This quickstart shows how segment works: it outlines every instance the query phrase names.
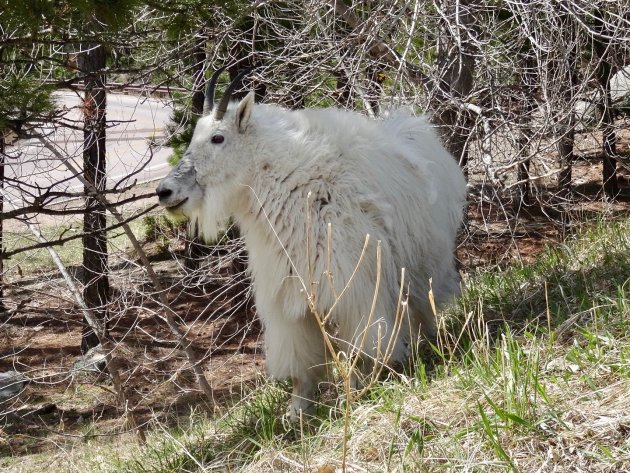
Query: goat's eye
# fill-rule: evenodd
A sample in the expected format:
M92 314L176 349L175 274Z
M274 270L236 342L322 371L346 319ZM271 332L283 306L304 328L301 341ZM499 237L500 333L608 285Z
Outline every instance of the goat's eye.
M224 136L220 135L213 135L211 138L211 142L214 144L218 144L223 143L224 139Z

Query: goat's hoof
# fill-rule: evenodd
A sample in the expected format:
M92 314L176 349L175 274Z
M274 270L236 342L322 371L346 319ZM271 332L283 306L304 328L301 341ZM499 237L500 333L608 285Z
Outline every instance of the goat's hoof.
M304 405L306 403L301 403L303 405L297 406L291 405L284 416L290 425L295 426L299 425L306 422L315 415L315 408L313 403L309 403L308 405Z

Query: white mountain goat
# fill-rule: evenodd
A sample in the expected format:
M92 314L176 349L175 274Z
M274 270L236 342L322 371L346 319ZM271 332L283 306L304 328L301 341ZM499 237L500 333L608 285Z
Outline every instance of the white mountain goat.
M264 327L265 349L268 372L276 379L292 379L293 389L290 413L293 417L310 408L318 383L325 377L327 352L315 314L328 315L338 349L346 351L360 346L363 369L371 369L390 343L393 350L387 363L403 362L418 334L434 335L435 319L429 298L430 289L437 305L458 294L460 281L454 258L455 241L466 196L466 182L458 165L441 144L434 130L424 119L399 111L382 120L371 120L358 113L331 108L291 111L272 105L255 104L252 92L237 104L229 99L241 77L232 81L217 107L213 106L215 84L221 69L215 73L208 86L203 117L199 119L191 142L180 163L158 184L159 203L172 213L184 215L197 222L202 236L211 241L230 216L239 225L247 248L257 311ZM403 324L394 340L402 284L408 296ZM359 265L367 234L369 239Z

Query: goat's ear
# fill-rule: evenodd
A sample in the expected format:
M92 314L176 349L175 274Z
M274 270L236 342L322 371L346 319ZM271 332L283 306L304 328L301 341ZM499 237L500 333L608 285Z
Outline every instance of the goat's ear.
M245 98L241 100L237 107L236 114L236 125L239 132L243 132L247 128L249 121L251 117L251 113L255 102L255 96L253 91L250 91Z

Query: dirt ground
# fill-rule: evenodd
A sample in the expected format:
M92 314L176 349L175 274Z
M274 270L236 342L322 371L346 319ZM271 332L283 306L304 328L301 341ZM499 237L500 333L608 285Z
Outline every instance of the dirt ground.
M187 360L173 335L160 317L161 309L133 254L125 254L114 261L113 283L115 298L109 308L109 330L116 347L113 354L122 369L122 379L128 401L126 409L120 408L109 377L72 368L80 358L81 318L63 281L55 270L11 280L5 291L7 312L0 315L0 372L14 370L25 374L30 380L20 395L0 404L0 457L25 455L56 449L60 445L79 441L87 436L116 434L128 428L129 413L133 412L136 422L146 428L155 423L173 424L192 409L213 409L200 390ZM261 349L260 327L255 317L255 310L247 296L248 289L235 267L241 267L217 248L201 273L192 274L183 266L182 259L172 259L168 255L184 253L182 245L175 245L165 252L153 243L146 243L147 251L153 255L155 269L168 289L168 297L176 313L181 314L180 326L186 331L213 391L215 404L226 407L264 379L264 359ZM559 211L549 190L538 188L538 203L518 208L491 198L477 198L469 205L465 231L461 235L457 255L463 275L481 267L531 261L547 246L560 241L581 222L603 212L610 216L627 213L630 202L630 189L624 171L620 175L621 195L617 202L610 204L601 200L600 164L579 160L574 167L575 199L564 213ZM470 195L479 196L481 191L473 186Z

